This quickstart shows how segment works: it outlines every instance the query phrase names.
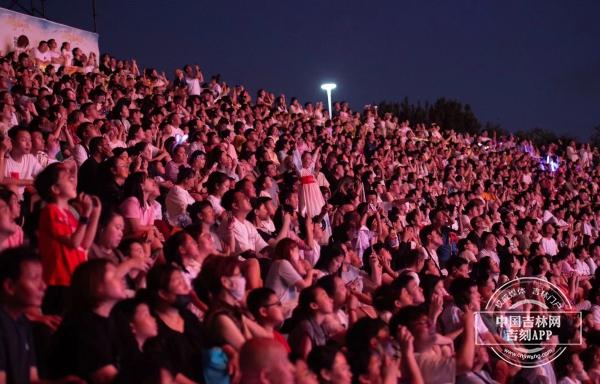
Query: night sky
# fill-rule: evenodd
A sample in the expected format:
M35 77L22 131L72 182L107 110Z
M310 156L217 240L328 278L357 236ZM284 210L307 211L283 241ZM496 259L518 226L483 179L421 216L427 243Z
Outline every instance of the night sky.
M298 98L302 101L326 100L318 85L325 80L338 82L333 100L348 100L353 108L361 108L364 104L386 100L399 100L406 96L412 101L432 101L442 96L470 104L480 120L494 122L511 131L539 127L585 139L600 120L600 1L386 1L224 1L150 1L133 1L97 0L97 18L101 52L108 52L120 58L136 57L141 65L165 70L171 79L173 69L187 63L199 63L206 76L219 72L229 84L244 84L254 93L260 87ZM48 19L92 30L91 0L48 0L45 5Z

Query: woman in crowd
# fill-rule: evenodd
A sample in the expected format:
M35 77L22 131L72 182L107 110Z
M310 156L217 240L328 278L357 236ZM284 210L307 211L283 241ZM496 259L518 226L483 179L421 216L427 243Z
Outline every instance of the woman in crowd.
M227 224L227 230L225 235L221 235L217 234L217 219L215 211L212 204L206 200L195 202L192 205L188 206L188 213L192 222L192 224L200 227L199 232L205 234L209 234L212 242L212 247L216 252L228 255L235 249L235 238L231 233L230 223Z
M173 226L184 227L192 222L187 213L187 207L195 202L195 200L189 192L196 182L196 178L193 169L187 167L181 166L176 179L175 185L171 187L166 197L165 206L169 223Z
M327 294L325 290L317 286L313 286L302 290L292 320L296 324L290 334L289 342L292 349L292 353L306 360L306 358L313 347L324 346L330 336L327 333L324 323L326 316L333 313L333 301Z
M191 289L186 282L180 269L171 265L160 265L152 268L147 274L147 298L153 313L156 317L158 325L158 336L151 340L147 348L163 357L166 361L170 362L172 373L176 380L183 383L202 382L203 378L202 363L202 351L204 344L203 328L197 317L187 309L192 300Z
M112 309L111 316L114 320L116 335L117 333L118 350L122 352L119 356L118 366L125 371L135 364L139 360L143 358L144 347L147 341L158 335L158 330L156 318L152 315L148 304L144 301L138 298L133 298L121 301Z
M274 253L274 260L270 266L265 285L274 290L283 306L286 317L290 315L292 309L296 306L298 298L298 291L303 289L312 285L315 271L307 263L303 263L300 259L298 245L293 239L285 238L277 243Z
M225 192L229 189L230 180L226 174L219 172L214 172L210 174L206 184L208 195L207 199L211 204L218 218L222 217L224 210L221 204L221 198Z
M167 263L174 265L180 268L188 285L191 286L192 281L197 277L201 270L204 259L211 253L211 249L206 244L205 238L194 239L188 231L179 231L168 238L163 249L164 256ZM202 247L203 252L200 251L200 247Z
M319 259L315 265L315 269L317 270L320 275L339 274L343 263L345 258L345 253L343 248L337 243L331 243L321 249Z
M195 179L196 183L193 189L195 192L200 193L202 189L203 184L207 181L209 175L215 169L205 169L206 165L206 154L200 150L196 150L190 154L188 162L190 167L195 173Z
M88 253L88 258L93 259L97 258L108 259L116 265L124 261L124 257L118 248L123 238L125 227L125 222L122 215L116 212L109 211L100 218L96 238Z
M172 151L172 160L167 163L166 168L166 175L167 179L175 183L177 180L177 176L182 166L185 167L189 167L188 162L188 157L185 145L176 145Z
M159 240L163 237L154 225L156 214L155 205L150 202L158 193L158 187L155 181L149 177L143 172L137 172L130 175L125 181L123 188L123 195L124 199L120 205L119 209L125 221L125 236L143 237L150 242L153 249L162 247Z
M117 268L111 261L104 259L96 259L84 263L78 266L73 275L71 283L71 301L69 310L56 333L52 352L50 365L53 377L58 378L73 375L80 377L89 382L96 383L111 382L117 374L117 365L119 358L119 352L114 344L117 340L116 335L112 334L109 317L112 309L117 302L125 298L124 286L117 273Z
M244 313L241 306L244 302L246 293L246 279L241 273L239 261L232 257L210 256L204 263L201 273L194 283L196 292L201 299L210 304L204 322L207 337L203 359L205 369L204 373L206 380L218 382L227 381L227 367L236 357L244 342L254 337L271 337L268 332Z
M22 227L18 225L18 221L21 217L21 207L16 193L8 189L1 188L0 191L0 199L4 201L9 209L10 225L15 231L0 244L0 249L1 249L23 246L25 242L25 236Z
M237 350L241 348L244 341L252 337L265 335L265 331L241 311L241 305L244 301L246 292L246 280L241 271L239 262L233 258L225 258L218 256L212 256L205 260L202 271L195 283L197 295L210 303L205 323L209 330L210 337L209 344L216 346L222 346L226 344Z

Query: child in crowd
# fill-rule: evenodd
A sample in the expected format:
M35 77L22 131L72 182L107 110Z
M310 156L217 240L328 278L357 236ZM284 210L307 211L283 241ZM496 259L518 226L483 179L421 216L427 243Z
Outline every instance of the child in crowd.
M74 180L61 163L51 164L39 174L35 181L35 187L46 205L41 209L38 230L38 243L41 258L44 269L44 280L49 287L44 299L43 311L49 314L62 314L66 308L67 294L71 278L77 266L86 260L86 252L93 242L98 224L101 208L99 197L82 194L77 196ZM71 199L76 199L77 207L70 205Z

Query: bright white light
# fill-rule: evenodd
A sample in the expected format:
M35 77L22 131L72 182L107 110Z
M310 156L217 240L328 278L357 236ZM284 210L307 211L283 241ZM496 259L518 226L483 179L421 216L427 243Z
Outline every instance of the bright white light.
M335 89L337 85L334 83L325 83L321 85L321 89L327 91L329 91Z
M325 83L321 85L321 89L327 91L328 105L329 118L331 119L332 117L332 107L331 96L332 90L336 88L337 85L334 83Z

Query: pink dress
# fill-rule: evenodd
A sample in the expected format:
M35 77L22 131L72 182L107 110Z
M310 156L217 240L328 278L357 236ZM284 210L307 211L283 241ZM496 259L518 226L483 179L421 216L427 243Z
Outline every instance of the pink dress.
M141 226L149 226L154 224L154 206L148 205L142 207L136 197L131 196L123 201L120 206L120 211L124 218L129 219L138 219Z
M300 180L301 184L299 192L299 209L301 214L306 216L312 218L320 214L325 202L313 170L313 165L308 169L303 167L299 171Z

